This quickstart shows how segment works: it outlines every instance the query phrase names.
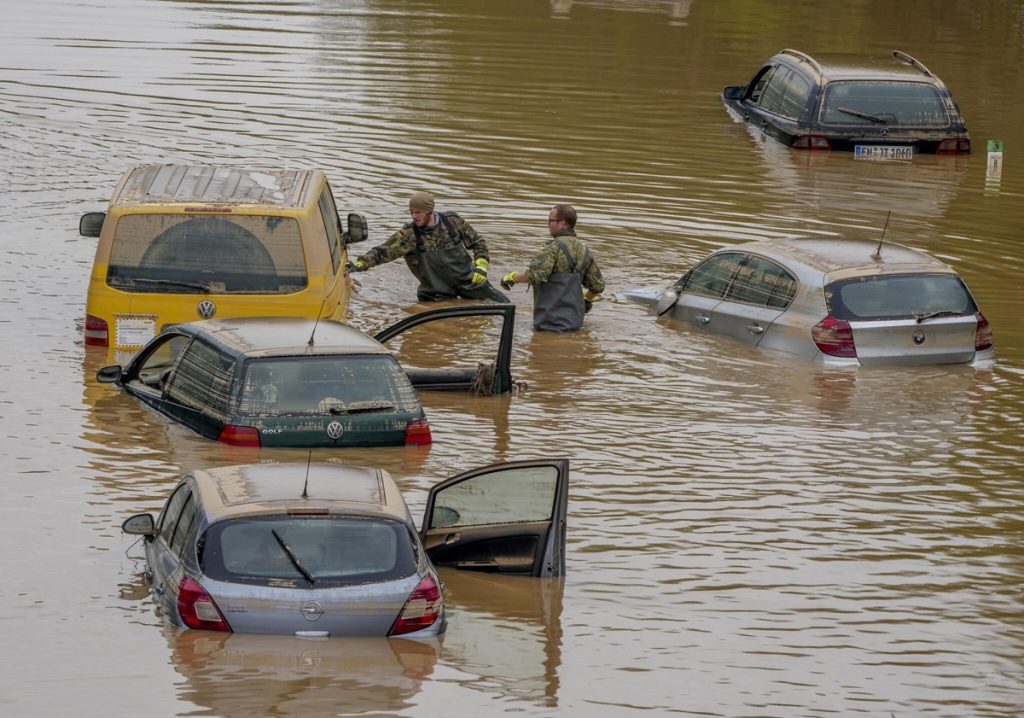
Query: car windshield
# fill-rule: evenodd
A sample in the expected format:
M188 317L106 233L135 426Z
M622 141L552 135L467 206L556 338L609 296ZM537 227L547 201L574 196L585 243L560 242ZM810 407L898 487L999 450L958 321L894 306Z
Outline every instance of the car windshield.
M411 412L420 409L419 398L400 364L389 354L301 356L250 360L246 363L238 412L243 415L260 416L315 415L319 416L382 412Z
M909 274L905 275L879 275L847 279L831 283L825 287L825 294L830 313L835 318L850 321L904 319L924 319L942 316L959 316L977 312L976 304L961 279L957 275L943 274Z
M169 214L125 215L118 220L106 277L109 286L128 292L164 293L238 293L281 294L299 292L307 286L306 266L297 222L291 218L237 215L228 217Z
M410 576L416 569L416 555L410 530L403 524L394 520L335 515L311 516L280 515L275 516L232 520L213 524L200 542L200 564L204 573L215 580L263 585L307 587L383 581Z
M820 112L820 123L828 125L883 125L891 127L948 127L950 120L946 106L938 90L930 84L916 82L852 81L836 81L828 84L825 89Z

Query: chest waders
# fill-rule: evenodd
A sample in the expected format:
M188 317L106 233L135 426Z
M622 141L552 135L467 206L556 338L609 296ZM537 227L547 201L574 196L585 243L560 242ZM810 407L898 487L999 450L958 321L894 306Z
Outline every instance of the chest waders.
M414 224L412 225L416 241L415 250L405 256L406 265L421 283L416 292L419 301L435 301L457 298L490 299L507 304L508 298L496 290L488 282L475 286L470 283L474 269L471 256L462 243L461 235L445 214L438 212L439 224L443 225L449 236L449 242L444 246L434 249L426 249L423 239L423 230Z
M535 328L542 331L565 332L576 331L583 326L585 311L582 280L591 262L588 249L586 262L581 273L576 271L575 261L562 240L555 238L554 240L565 255L569 264L569 272L552 273L546 281L533 287L534 297L533 315Z

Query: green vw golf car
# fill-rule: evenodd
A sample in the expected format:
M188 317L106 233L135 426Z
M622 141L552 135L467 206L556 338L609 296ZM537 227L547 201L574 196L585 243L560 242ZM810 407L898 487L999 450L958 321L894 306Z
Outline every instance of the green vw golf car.
M437 389L477 388L483 378L490 383L486 393L504 393L511 390L510 360L515 305L488 304L460 307L447 307L411 316L371 337L348 325L335 321L277 317L210 320L171 326L148 343L124 368L116 364L99 370L97 380L115 385L163 414L206 437L239 446L288 447L346 447L420 445L432 443L431 430L415 386ZM483 367L422 369L404 368L383 343L414 326L433 321L498 316L501 325L495 362Z

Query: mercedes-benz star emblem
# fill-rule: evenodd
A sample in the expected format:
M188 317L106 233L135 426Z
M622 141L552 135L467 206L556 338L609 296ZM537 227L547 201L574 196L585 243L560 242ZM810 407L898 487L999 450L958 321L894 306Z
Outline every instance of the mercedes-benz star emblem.
M912 337L913 341L916 345L920 345L924 343L926 339L926 336L924 332L920 330L916 330Z
M343 435L343 427L338 421L333 421L328 424L326 431L330 439L337 440Z
M318 621L324 613L323 605L316 601L311 600L304 603L300 608L301 615L308 621Z
M211 319L216 313L216 306L211 300L202 300L197 307L197 314L203 319Z

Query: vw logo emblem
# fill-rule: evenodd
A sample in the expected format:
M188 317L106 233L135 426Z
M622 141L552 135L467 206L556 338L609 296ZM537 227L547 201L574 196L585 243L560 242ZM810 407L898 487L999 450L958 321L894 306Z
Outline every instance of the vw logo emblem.
M920 330L916 330L912 337L913 341L916 345L920 345L925 342L926 336L924 332Z
M338 421L333 421L328 424L326 431L329 438L336 440L342 436L343 432L343 427Z
M197 307L197 314L203 319L210 319L216 314L216 306L211 300L202 300Z
M883 137L887 137L889 133L889 131L887 127L883 127L880 131L880 135Z
M306 620L311 622L316 621L324 614L324 610L321 604L316 601L311 600L304 603L300 608L300 613Z

